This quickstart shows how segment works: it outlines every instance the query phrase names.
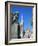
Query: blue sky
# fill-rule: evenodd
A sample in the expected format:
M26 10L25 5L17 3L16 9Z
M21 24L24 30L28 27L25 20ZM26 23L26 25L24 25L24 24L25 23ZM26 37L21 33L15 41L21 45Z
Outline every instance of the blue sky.
M24 18L23 17L24 21L24 30L26 31L27 28L30 28L30 31L32 31L32 27L30 21L31 19L32 21L32 7L28 7L20 6L13 5L11 8L11 13L15 13L17 10L19 13L19 23L22 15Z

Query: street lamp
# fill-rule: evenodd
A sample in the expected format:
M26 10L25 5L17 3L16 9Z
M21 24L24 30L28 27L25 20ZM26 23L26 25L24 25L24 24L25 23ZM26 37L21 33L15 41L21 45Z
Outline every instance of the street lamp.
M16 18L16 22L18 25L17 32L18 38L21 38L20 33L20 24L18 20L19 20L19 12L17 10L15 13Z

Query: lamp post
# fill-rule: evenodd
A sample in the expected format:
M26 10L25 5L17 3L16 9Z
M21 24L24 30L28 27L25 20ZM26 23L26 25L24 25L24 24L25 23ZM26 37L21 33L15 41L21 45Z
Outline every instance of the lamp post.
M19 18L19 13L20 12L16 11L15 16L17 16L16 19L16 23L18 24L17 28L17 32L18 38L22 38L20 36L20 23L18 22Z

